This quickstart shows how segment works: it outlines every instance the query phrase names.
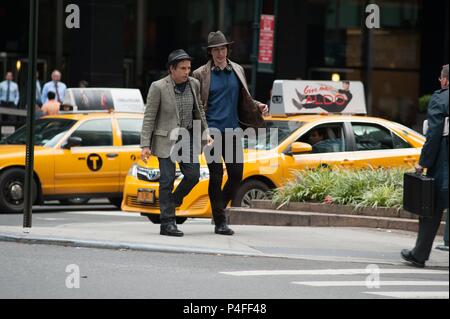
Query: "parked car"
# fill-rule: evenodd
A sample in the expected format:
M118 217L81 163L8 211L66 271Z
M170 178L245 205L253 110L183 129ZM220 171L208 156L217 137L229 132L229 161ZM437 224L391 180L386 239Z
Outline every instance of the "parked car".
M99 112L89 113L71 113L45 117L36 120L35 135L35 151L33 189L33 197L36 204L41 203L45 200L59 200L64 204L76 202L81 203L91 198L107 197L115 205L120 208L125 178L130 167L136 162L140 155L140 135L143 117L143 113ZM23 211L24 189L25 161L26 127L22 127L14 133L1 141L0 150L0 212L19 212Z

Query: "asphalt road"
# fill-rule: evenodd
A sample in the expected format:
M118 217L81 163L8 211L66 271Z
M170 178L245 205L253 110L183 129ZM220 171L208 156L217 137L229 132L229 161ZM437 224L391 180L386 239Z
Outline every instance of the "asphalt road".
M34 245L0 242L0 298L124 298L179 299L248 299L300 299L355 298L359 299L378 298L448 298L448 270L418 270L414 268L401 266L391 267L385 265L368 274L365 266L360 264L337 262L328 262L274 258L162 253L104 250L41 245ZM378 282L380 287L376 288Z
M0 242L0 298L69 298L124 298L179 299L326 299L433 298L449 298L449 277L448 268L427 269L422 270L402 265L369 265L353 262L279 258L227 256L219 255L149 252L121 250L108 250ZM135 214L126 214L104 201L98 200L87 206L61 206L57 204L34 208L33 226L63 228L65 224L84 223L134 222L150 223L146 218ZM19 214L0 214L0 225L9 226L22 225L23 216ZM211 226L209 219L190 219L186 222Z

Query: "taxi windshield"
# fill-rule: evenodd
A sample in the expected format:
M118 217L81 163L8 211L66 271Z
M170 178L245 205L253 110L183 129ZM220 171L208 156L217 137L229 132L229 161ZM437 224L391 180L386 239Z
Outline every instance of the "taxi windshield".
M244 148L250 149L263 150L268 150L272 149L276 147L280 144L293 133L300 128L303 124L302 122L294 121L273 121L269 120L265 122L265 128L256 130L256 135L250 136L244 136L243 143Z
M36 120L35 125L35 146L43 146L52 147L57 144L62 137L76 122L75 120L65 119L45 118L47 119L40 119ZM14 133L0 142L1 144L26 145L26 126L23 126Z

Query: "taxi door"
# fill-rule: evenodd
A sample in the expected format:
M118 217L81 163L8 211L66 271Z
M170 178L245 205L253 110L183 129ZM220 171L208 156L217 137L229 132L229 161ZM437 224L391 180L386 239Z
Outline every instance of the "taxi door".
M419 157L419 150L415 149L407 142L386 127L377 123L373 123L357 121L351 123L355 143L354 162L357 167L386 168L404 166L412 169L417 162Z
M119 186L121 192L124 186L126 177L129 170L133 164L137 162L140 158L141 152L140 141L141 133L142 129L143 117L118 117L116 119L118 127L119 135L121 138L121 144L122 146L119 153L120 169Z
M290 147L285 151L284 158L284 175L288 180L294 178L293 171L297 171L311 169L313 170L322 167L332 167L353 168L355 164L354 159L354 154L350 151L351 147L348 137L348 125L345 123L334 122L332 123L320 124L313 127L302 133L294 142L301 142L310 144L313 148L311 153L297 154L291 154Z
M119 185L120 172L119 147L114 146L116 138L113 133L111 118L104 118L100 119L93 119L83 122L70 136L81 139L81 145L69 148L63 147L56 152L55 159L55 188L57 194L109 194L120 192Z

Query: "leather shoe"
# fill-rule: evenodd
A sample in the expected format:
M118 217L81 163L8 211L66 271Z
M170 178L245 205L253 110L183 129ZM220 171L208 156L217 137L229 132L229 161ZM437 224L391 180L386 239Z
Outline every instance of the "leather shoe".
M413 265L420 268L424 268L425 266L425 262L418 261L414 256L413 256L411 251L407 249L403 249L401 252L401 256L405 261L409 262Z
M181 237L184 235L182 231L178 230L176 225L172 224L167 224L169 225L161 225L160 231L160 235L170 236L177 237Z
M234 231L227 226L226 224L222 224L221 226L216 226L215 229L215 233L218 234L222 235L226 235L230 236L234 234Z

